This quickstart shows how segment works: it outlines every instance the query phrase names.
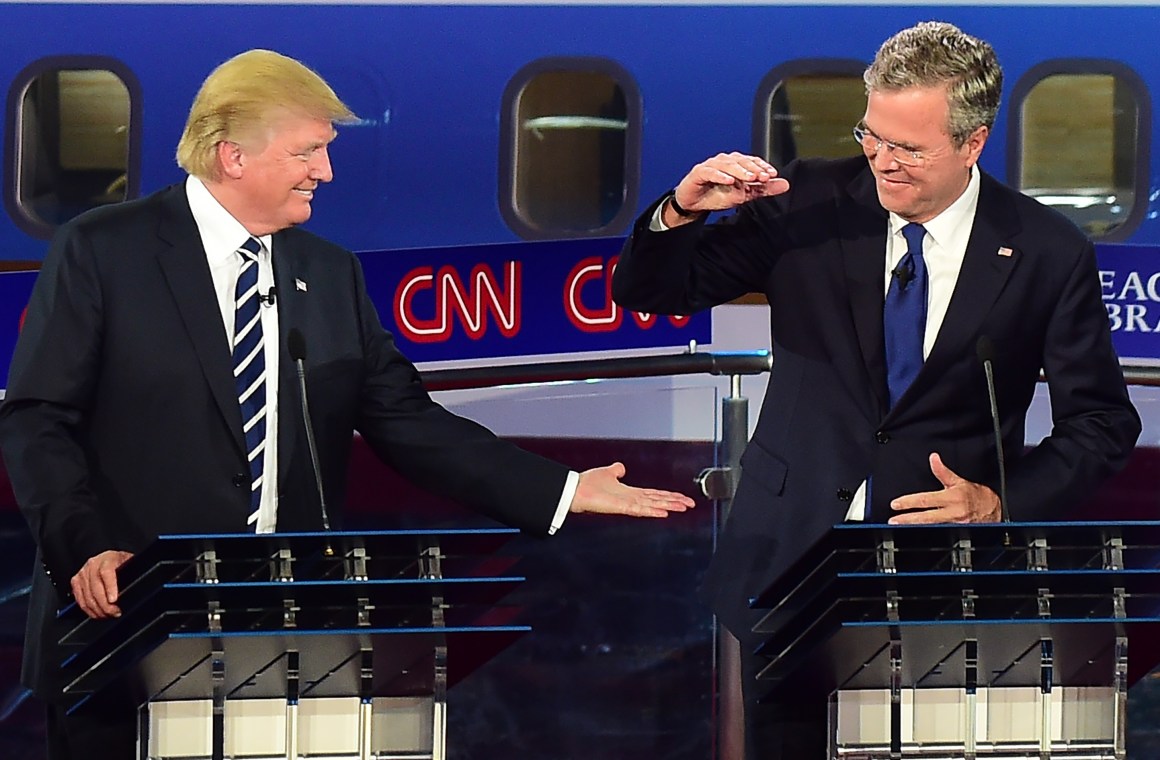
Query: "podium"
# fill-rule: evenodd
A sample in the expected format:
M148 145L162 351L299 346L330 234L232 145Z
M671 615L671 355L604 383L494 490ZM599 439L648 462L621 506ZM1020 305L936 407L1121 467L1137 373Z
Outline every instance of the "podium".
M767 699L829 700L830 757L854 760L885 758L1047 758L1124 759L1127 691L1131 677L1144 674L1157 663L1152 649L1160 631L1160 522L1087 522L919 526L844 524L835 527L751 604L768 611L754 629L764 639L757 652L769 660L757 677L768 689ZM1129 641L1138 645L1129 671Z
M59 613L72 626L60 642L70 651L63 664L66 697L77 707L113 682L130 689L139 702L139 760L254 758L442 758L446 755L446 691L530 629L512 622L516 611L497 604L523 580L506 574L514 559L494 555L517 531L504 529L438 531L340 532L299 534L163 536L119 570L121 617L110 621L88 620L74 605Z

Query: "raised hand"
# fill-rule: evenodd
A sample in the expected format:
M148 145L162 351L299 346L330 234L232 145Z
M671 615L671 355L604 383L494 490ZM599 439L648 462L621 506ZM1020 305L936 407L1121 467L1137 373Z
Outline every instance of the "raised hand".
M918 510L895 515L888 521L892 524L967 523L1000 522L1002 515L1000 500L993 490L986 486L966 480L954 472L943 463L938 453L932 453L929 458L931 471L943 486L941 491L928 492L905 495L891 501L892 510Z
M779 177L776 169L762 158L734 152L727 154L720 154L694 166L676 187L674 194L677 204L683 209L690 212L703 212L727 210L757 198L781 194L789 190L789 183ZM665 211L665 224L671 226L689 221L690 217L682 216L670 206Z
M661 490L632 487L620 482L626 472L624 465L618 462L604 467L590 469L581 473L576 491L569 509L573 513L589 512L594 513L617 514L640 517L665 518L672 512L683 512L695 505L693 499L682 494Z
M70 583L73 596L79 606L90 618L101 619L121 616L121 610L116 604L119 592L117 581L116 570L132 556L130 552L109 550L90 558L72 578Z

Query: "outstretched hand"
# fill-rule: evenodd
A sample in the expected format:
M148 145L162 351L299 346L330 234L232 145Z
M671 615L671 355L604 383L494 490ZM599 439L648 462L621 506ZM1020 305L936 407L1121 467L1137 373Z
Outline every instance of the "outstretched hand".
M71 591L78 605L90 618L101 619L121 616L121 610L116 604L119 594L116 572L118 568L134 555L128 552L115 550L109 550L90 558L71 580Z
M905 495L891 501L891 509L897 511L918 510L895 515L888 521L892 524L972 523L1001 522L1002 512L1000 500L993 490L986 486L966 480L946 466L938 453L931 453L929 459L931 471L943 486L943 490Z
M694 166L675 188L674 197L681 208L691 212L703 212L727 210L757 198L782 194L789 190L789 182L777 176L777 170L762 158L734 152L727 154L720 154ZM689 221L689 217L680 217L671 208L665 216L665 223Z
M667 517L670 512L683 512L695 505L693 499L682 494L668 491L633 487L620 482L626 472L624 465L618 462L604 467L589 469L580 474L577 488L569 509L573 513L585 512L659 518Z

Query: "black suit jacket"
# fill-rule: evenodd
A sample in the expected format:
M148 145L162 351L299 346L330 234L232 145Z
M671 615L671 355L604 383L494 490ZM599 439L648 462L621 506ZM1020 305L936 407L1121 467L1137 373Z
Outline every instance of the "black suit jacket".
M758 423L742 459L742 476L703 591L725 625L745 643L755 643L750 631L757 618L747 604L832 526L844 519L852 493L871 474L876 511L898 495L942 488L929 469L928 454L935 450L957 474L998 490L996 456L985 375L975 351L979 336L988 335L995 345L995 379L1007 465L1009 511L1014 520L1057 519L1125 463L1141 429L1111 343L1092 245L1066 218L982 174L977 213L958 280L938 337L918 377L893 409L888 406L882 319L888 215L878 202L872 175L864 158L837 161L799 161L785 168L790 192L747 204L718 224L697 222L663 232L648 231L655 205L639 219L614 273L613 296L624 307L655 313L688 314L752 292L764 293L769 300L774 362ZM1042 367L1049 383L1054 425L1051 435L1024 455L1025 419Z
M88 558L111 548L138 552L159 534L248 531L249 477L229 346L205 254L182 184L143 199L89 212L61 228L44 260L10 370L6 399L0 409L0 443L16 496L37 541L43 569L34 574L24 681L46 696L60 687L52 679L60 660L53 617L71 578ZM288 330L297 327L305 336L310 407L329 505L342 505L353 430L360 432L379 457L414 482L531 533L547 534L568 469L499 440L483 427L448 412L429 398L414 367L397 349L368 298L359 261L351 253L297 228L276 233L272 245L280 324L278 530L321 530L321 521L301 416L296 373L285 347Z

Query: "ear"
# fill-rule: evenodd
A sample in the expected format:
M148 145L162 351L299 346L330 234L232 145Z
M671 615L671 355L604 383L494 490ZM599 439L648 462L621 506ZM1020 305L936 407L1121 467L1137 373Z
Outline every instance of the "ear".
M223 175L232 179L239 179L242 175L246 162L246 153L238 143L224 140L217 144L217 159Z
M989 128L984 125L977 128L967 139L961 148L964 152L964 161L967 168L974 166L978 161L984 146L989 136Z

